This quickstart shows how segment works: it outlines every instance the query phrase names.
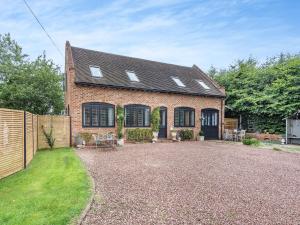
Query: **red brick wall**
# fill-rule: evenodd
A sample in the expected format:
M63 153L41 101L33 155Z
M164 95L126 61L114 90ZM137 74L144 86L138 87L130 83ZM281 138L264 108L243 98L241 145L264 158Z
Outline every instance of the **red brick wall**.
M65 95L65 101L66 109L69 104L71 120L72 120L72 135L74 136L80 132L104 133L115 132L117 127L113 128L82 128L82 104L88 102L103 102L123 106L127 104L142 104L150 106L151 110L158 106L163 106L167 107L167 134L170 139L170 128L174 126L174 108L181 106L191 107L195 109L195 128L187 128L194 130L195 136L199 132L201 125L200 123L201 109L210 108L218 109L220 114L219 119L219 137L221 137L221 127L223 126L224 118L224 104L221 104L223 100L219 98L184 95L177 94L159 93L129 90L97 87L90 87L78 85L75 85L74 81L75 71L71 60L70 52L67 51L69 61L66 65L66 70L68 82L67 83L67 91ZM182 129L181 127L176 129Z

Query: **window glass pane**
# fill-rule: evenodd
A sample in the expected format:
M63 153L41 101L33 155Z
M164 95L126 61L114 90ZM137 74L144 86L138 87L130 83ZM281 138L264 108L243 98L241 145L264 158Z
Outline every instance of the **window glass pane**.
M89 104L85 104L83 108L83 126L90 127L105 127L109 126L114 127L114 107L113 105L97 103L91 103Z
M183 107L180 107L175 109L174 118L174 126L181 127L188 127L195 126L194 115L195 115L194 110L195 109ZM205 122L203 119L202 124Z
M91 108L92 112L91 114L92 118L92 126L99 126L99 122L98 111L98 107L96 106L92 106L92 110Z
M218 124L218 113L216 111L214 114L215 119L215 123L214 126L217 126Z
M187 111L184 111L184 122L185 120L184 125L185 126L189 126L190 124L190 114L189 110L185 110Z
M129 122L128 124L129 120L128 122L129 118L129 113L127 109L127 108L124 109L125 121L125 126L128 126Z
M183 110L179 110L179 126L182 126L183 128L184 124L184 111Z
M100 108L100 125L104 127L108 125L108 121L107 108Z
M101 67L94 66L90 66L90 71L92 76L94 77L98 77L99 78L103 76L101 71L100 68Z
M140 108L137 109L137 115L136 113L137 117L137 126L142 127L143 125L143 119L144 113L144 109Z
M166 115L166 111L162 110L164 111L160 111L160 117L161 121L160 119L160 125L164 127L166 126L166 119L165 121L166 117L165 119Z
M135 123L134 118L134 112L131 107L129 107L125 109L126 124L126 126L134 126Z
M173 80L177 85L181 87L185 87L184 83L178 78L174 77L172 77Z
M139 82L139 80L135 73L130 71L126 71L126 72L128 76L131 81Z
M114 112L113 108L109 107L111 108L108 108L108 126L113 126L114 124Z
M90 108L88 107L84 107L84 112L83 121L84 119L83 124L85 126L90 126L90 122L91 116Z
M207 86L207 84L200 80L197 80L197 81L203 88L207 90L211 88Z
M194 111L191 111L191 115L190 113L191 117L190 115L190 122L191 120L190 126L195 126L194 115Z
M150 108L146 106L138 105L129 105L125 107L125 116L126 120L125 121L125 125L128 127L142 127L149 126L150 124Z
M149 126L150 124L150 110L151 109L147 108L145 110L145 126Z
M177 109L175 109L175 113L174 118L175 116L174 121L174 126L179 126L179 110Z

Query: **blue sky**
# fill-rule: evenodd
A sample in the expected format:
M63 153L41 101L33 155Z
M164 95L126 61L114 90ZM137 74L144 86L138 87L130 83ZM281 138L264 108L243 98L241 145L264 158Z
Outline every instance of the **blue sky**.
M189 66L195 64L207 71L211 64L219 68L225 68L237 59L252 56L260 60L276 55L282 52L298 53L300 49L300 0L234 0L230 1L210 0L193 0L189 1L177 0L118 0L114 1L56 0L47 1L41 0L27 0L63 53L66 39L70 41L72 45L87 48L108 52L160 61ZM64 59L53 46L27 9L22 0L0 0L0 33L10 33L30 56L33 59L45 50L47 55L60 65L64 66Z

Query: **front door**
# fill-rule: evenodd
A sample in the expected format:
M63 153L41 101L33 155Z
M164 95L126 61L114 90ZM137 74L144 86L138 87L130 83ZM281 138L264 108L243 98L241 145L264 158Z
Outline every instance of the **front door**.
M202 109L201 114L201 129L204 133L204 136L206 140L219 139L219 111L215 109Z
M160 125L158 137L161 138L167 138L167 108L165 107L160 107Z

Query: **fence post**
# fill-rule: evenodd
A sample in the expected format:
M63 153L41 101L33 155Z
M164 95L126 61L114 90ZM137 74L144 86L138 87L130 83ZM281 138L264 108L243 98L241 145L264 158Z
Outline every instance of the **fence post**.
M26 146L26 111L24 111L24 170L26 167L26 149L27 151Z
M69 139L70 137L69 143L69 147L73 146L72 145L72 129L71 116L69 116L69 121L70 127L69 125L70 132L70 136Z
M32 147L32 153L34 157L34 150L35 146L34 139L34 115L32 112L32 144L33 142Z
M37 151L39 147L39 116L37 113L37 130L36 128L37 132Z

